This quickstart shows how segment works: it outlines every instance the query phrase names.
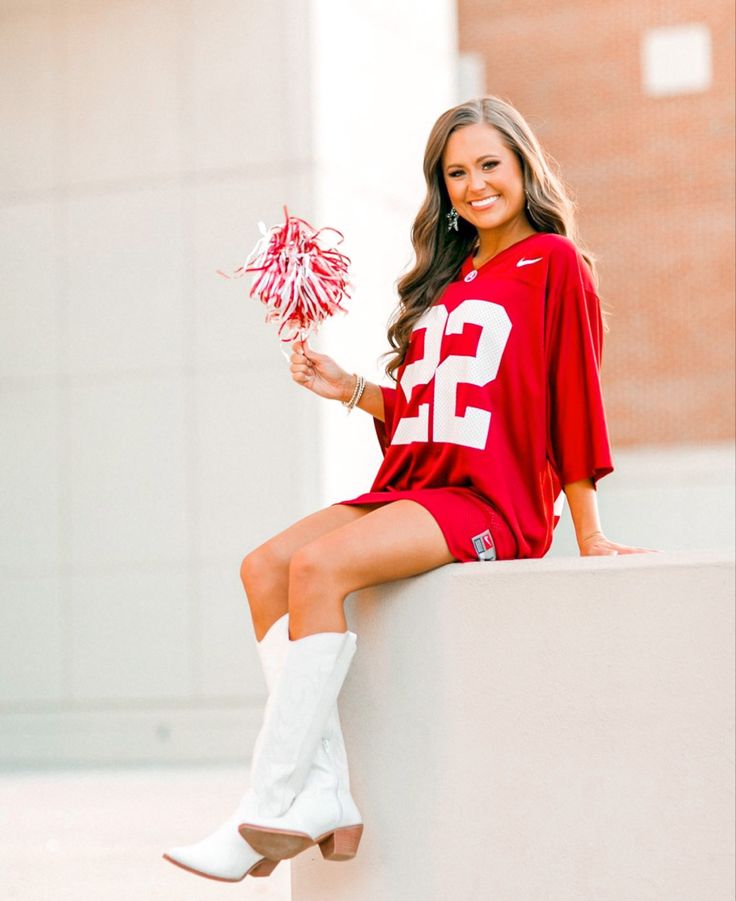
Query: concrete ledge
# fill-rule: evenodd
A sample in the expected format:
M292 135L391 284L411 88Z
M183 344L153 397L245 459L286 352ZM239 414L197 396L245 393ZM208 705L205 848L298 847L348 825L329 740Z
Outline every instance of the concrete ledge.
M313 850L299 856L292 865L293 901L489 901L718 901L733 897L734 687L734 560L723 555L658 555L611 558L578 558L449 565L431 573L356 593L348 602L350 626L358 633L358 653L340 699L354 789L366 826L358 857L350 863L327 863Z

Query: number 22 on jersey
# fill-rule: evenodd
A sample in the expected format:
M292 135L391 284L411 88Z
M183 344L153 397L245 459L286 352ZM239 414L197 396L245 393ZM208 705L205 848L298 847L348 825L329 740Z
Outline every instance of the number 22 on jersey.
M495 379L511 329L511 322L503 306L484 300L467 299L450 312L441 304L430 307L417 322L413 330L426 329L423 357L407 365L399 382L408 403L415 386L429 384L434 377L433 396L432 441L450 443L481 449L486 445L491 417L490 411L468 406L463 416L456 415L457 385L462 383L483 386ZM404 416L398 421L391 443L397 445L429 441L430 403L421 403L416 416ZM481 326L481 332L475 355L450 355L440 362L443 336L462 333L465 323Z

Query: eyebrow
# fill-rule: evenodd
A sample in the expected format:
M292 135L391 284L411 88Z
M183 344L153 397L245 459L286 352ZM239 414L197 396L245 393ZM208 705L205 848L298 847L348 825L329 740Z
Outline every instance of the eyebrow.
M476 164L486 159L492 158L499 159L498 155L494 154L486 154L474 160ZM454 167L462 168L462 164L448 163L445 168L448 169Z

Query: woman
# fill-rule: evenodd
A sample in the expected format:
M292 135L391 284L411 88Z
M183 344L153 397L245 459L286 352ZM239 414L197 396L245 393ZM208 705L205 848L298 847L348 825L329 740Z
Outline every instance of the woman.
M433 127L424 156L427 197L412 228L416 265L399 283L400 305L388 335L393 350L386 372L398 375L397 388L377 386L345 371L329 357L295 341L291 358L292 379L319 395L372 414L385 458L369 493L333 505L304 518L247 555L240 569L270 694L253 756L250 790L224 825L199 843L170 850L166 859L201 875L230 881L269 874L277 863L318 842L329 860L353 857L363 829L360 814L352 798L336 700L355 650L355 635L348 631L342 604L349 593L374 584L412 576L451 562L540 557L547 552L566 495L582 556L645 552L608 540L600 529L595 482L613 470L599 378L603 325L592 260L576 246L573 206L526 122L514 108L494 96L462 104L444 113Z

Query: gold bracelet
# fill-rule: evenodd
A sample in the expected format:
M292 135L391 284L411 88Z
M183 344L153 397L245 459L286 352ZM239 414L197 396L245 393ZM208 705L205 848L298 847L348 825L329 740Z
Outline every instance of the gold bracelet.
M346 402L341 400L341 402L347 409L348 413L352 412L353 407L357 404L361 397L365 387L365 379L361 376L354 374L356 378L356 384L350 400Z
M351 395L350 399L347 401L341 401L341 404L346 407L348 407L352 404L357 392L359 384L359 377L357 374L353 374L356 380L355 386Z
M353 406L357 406L359 403L364 392L366 384L366 381L361 375L360 380L360 386L356 397Z

